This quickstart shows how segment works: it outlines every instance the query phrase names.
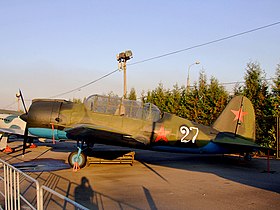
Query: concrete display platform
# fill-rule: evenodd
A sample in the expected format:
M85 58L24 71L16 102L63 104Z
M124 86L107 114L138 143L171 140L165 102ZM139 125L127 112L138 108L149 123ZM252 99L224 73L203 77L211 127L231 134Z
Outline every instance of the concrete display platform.
M246 162L235 156L177 154L138 150L132 150L136 152L133 166L126 164L92 164L76 172L71 169L67 163L67 159L70 152L75 150L76 142L59 142L54 145L50 143L37 143L38 147L34 149L27 149L24 159L22 157L22 141L15 141L8 144L16 150L9 154L0 153L0 158L15 166L35 178L43 184L91 209L280 209L280 160L270 160L270 167L271 173L267 173L267 158L255 158L250 162ZM129 150L126 148L100 145L96 145L96 150Z

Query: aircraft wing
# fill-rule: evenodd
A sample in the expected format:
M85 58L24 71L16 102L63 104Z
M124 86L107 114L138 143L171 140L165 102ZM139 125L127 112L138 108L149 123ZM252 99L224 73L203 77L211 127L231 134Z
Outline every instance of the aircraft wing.
M0 128L0 133L5 133L19 135L24 135L24 130L19 129L5 128Z
M65 129L66 134L69 139L77 139L85 137L90 137L102 135L106 134L111 135L122 135L129 136L129 134L127 134L121 131L113 129L109 127L91 124L78 124L74 126L75 127Z
M24 130L19 129L5 128L0 128L0 133L4 133L18 135L24 136ZM37 136L29 134L27 135L30 137L37 137Z

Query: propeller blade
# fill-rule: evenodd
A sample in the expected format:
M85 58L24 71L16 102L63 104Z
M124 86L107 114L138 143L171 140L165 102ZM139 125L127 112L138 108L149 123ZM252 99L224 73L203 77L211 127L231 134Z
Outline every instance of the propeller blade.
M25 129L24 134L23 149L23 154L22 154L24 157L27 142L28 138L28 125L27 123Z
M26 115L28 112L25 104L21 90L19 88L20 97L24 108Z

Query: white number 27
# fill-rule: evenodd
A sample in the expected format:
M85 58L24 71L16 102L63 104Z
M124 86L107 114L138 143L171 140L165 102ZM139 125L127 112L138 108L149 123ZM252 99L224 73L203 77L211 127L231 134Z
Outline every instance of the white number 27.
M195 143L197 137L199 132L199 129L195 127L191 127L189 128L186 126L181 126L180 129L181 134L183 134L183 137L181 138L181 142L186 143L190 141L192 141L192 143ZM190 130L196 130L196 132L192 139L190 140L188 140L186 139L190 132Z

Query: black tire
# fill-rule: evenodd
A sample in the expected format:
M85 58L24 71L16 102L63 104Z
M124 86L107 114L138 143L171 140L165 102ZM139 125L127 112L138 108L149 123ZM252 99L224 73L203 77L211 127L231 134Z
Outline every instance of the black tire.
M78 151L74 151L76 152L71 152L69 156L68 157L68 161L69 165L73 168L75 162L77 162L80 168L82 168L86 166L87 160L87 156L82 152L81 152L79 157L77 161Z
M248 153L246 153L244 157L244 160L247 161L251 161L252 160L252 156Z

